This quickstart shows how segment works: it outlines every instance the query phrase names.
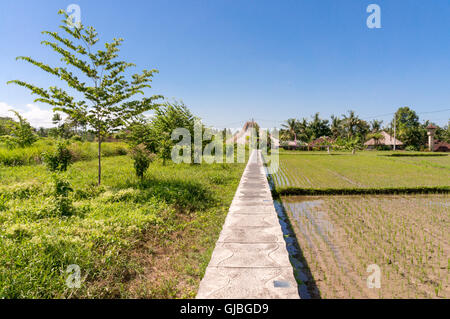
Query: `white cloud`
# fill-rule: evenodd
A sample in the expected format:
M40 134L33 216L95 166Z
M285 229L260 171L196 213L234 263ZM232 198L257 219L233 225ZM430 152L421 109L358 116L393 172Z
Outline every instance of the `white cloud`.
M32 126L36 128L43 127L47 128L52 127L55 125L52 122L53 112L52 110L42 109L38 106L34 104L27 104L25 109L20 109L16 107L11 106L4 102L0 102L0 117L14 117L13 113L8 110L14 110L20 113L25 119L29 121ZM63 120L65 117L63 114L62 116Z

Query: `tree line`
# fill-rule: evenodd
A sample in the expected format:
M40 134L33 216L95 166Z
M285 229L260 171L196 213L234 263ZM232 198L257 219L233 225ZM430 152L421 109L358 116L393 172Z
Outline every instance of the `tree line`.
M424 149L427 142L427 132L426 128L431 122L427 120L420 122L419 117L415 111L408 107L400 107L394 114L392 121L383 126L383 121L375 119L371 121L362 120L354 111L349 111L345 114L338 116L332 115L330 120L321 118L319 113L315 113L310 120L304 118L300 120L293 118L286 120L279 132L281 141L297 141L299 144L304 143L309 143L321 137L327 137L334 140L339 144L354 144L361 147L368 140L372 138L378 140L382 138L380 132L385 131L393 136L395 127L395 134L397 139L403 142L406 148L412 150L420 150ZM443 127L433 124L437 127L435 135L436 140L444 141L450 144L450 131L449 124Z

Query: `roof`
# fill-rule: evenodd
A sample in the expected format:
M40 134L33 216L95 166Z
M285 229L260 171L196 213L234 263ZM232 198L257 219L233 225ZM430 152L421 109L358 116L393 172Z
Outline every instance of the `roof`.
M296 147L303 145L305 145L305 143L299 140L295 141L293 140L289 140L287 141L283 141L282 144L283 146Z
M325 145L334 143L334 139L331 138L326 136L325 136L318 138L312 141L308 144L311 147L319 146L323 146Z
M437 127L430 123L426 128L427 129L437 129Z
M434 147L433 151L449 151L450 149L450 143L449 143L442 141L435 141L434 146Z
M394 140L396 146L403 145L403 142L399 141L401 140L396 139L384 131L379 132L381 133L382 136L376 143L374 138L373 138L364 143L365 146L384 145L389 146L393 146L394 144Z

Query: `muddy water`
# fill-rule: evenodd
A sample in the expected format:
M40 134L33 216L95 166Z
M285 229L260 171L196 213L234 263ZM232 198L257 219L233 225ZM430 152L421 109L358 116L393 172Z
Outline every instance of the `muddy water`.
M302 299L310 299L311 297L310 291L315 289L318 295L318 291L313 282L312 284L311 282L313 279L308 267L304 263L304 258L302 252L299 247L295 233L293 230L288 217L282 204L280 201L274 200L274 205L277 212L284 237L286 243L286 247L289 254L289 258L294 269L294 276L298 283L298 290L299 294ZM314 287L310 288L313 283Z
M333 223L328 219L325 213L320 208L326 198L316 197L295 197L283 198L283 202L277 201L274 202L285 237L286 244L294 270L297 281L300 282L299 287L299 292L302 298L311 298L311 294L315 298L320 298L319 291L315 283L312 275L297 241L295 231L300 232L308 245L310 249L314 247L313 236L319 236L324 243L328 246L341 270L345 272L349 269L344 257L339 248L330 238L333 233L334 229ZM289 220L288 214L293 217Z
M332 252L339 266L343 268L343 270L347 270L346 261L338 247L333 242L330 237L333 233L334 227L331 221L327 217L326 213L319 209L324 202L325 198L311 197L292 197L294 198L284 199L283 203L285 207L292 215L296 223L296 225L307 241L311 248L312 246L312 239L308 229L314 233L319 235L320 237L326 244Z

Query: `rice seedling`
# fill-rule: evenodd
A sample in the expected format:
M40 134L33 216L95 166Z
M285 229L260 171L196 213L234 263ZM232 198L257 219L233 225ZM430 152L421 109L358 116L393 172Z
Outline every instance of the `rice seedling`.
M339 294L322 280L316 280L319 290L331 298L351 297L374 298L407 298L412 295L418 298L450 298L450 288L448 280L450 247L449 243L450 209L446 204L450 199L449 195L400 195L395 196L344 196L322 197L283 197L283 202L291 219L302 215L313 217L307 221L311 227L301 227L309 230L308 234L300 230L299 223L294 227L300 245L307 257L307 263L312 265L312 276L319 279L326 278L334 282L339 288ZM367 275L365 268L375 262L382 270L382 287L379 292L364 286ZM314 220L319 216L333 226L333 231L323 235ZM314 238L314 247L321 247L320 253L308 244L309 238ZM344 260L343 267L339 267L339 259Z

